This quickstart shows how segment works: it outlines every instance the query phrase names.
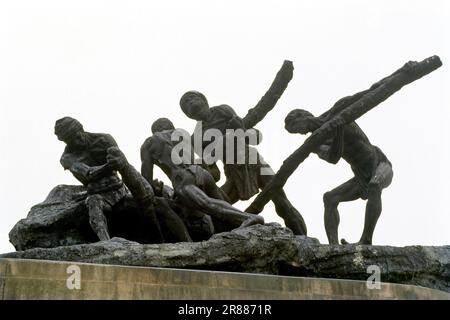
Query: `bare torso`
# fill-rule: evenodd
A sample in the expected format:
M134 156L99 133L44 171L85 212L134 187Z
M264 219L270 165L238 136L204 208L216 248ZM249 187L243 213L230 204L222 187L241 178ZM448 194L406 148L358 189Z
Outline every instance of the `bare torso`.
M73 150L67 147L62 156L61 161L66 170L70 168L71 164L78 163L85 165L90 168L105 165L107 161L106 158L108 148L117 145L113 138L108 134L92 133L86 132L86 140L84 148ZM85 174L79 174L75 171L73 171L74 176L85 185L90 193L98 193L116 189L122 186L122 181L115 172L111 172L111 173L98 179L91 180L87 180Z
M356 176L365 180L370 179L379 164L384 161L389 162L387 158L378 147L372 145L368 138L359 126L354 121L344 127L343 138L343 144L344 142L342 157L351 167ZM333 138L326 142L326 145L330 146L334 138Z

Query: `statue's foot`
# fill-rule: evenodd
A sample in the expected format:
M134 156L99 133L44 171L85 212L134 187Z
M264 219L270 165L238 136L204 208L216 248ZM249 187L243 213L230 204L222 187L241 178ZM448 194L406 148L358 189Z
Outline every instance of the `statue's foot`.
M344 245L348 245L352 244L357 245L372 245L372 242L370 241L365 241L361 240L358 242L354 243L350 243L345 240L346 239L341 239L341 244Z
M263 211L259 208L253 207L255 206L250 205L245 211L247 213L254 214L258 214L262 212Z
M247 227L253 225L260 224L264 224L264 218L261 216L257 216L256 214L256 216L249 218L242 223L239 228L242 228Z

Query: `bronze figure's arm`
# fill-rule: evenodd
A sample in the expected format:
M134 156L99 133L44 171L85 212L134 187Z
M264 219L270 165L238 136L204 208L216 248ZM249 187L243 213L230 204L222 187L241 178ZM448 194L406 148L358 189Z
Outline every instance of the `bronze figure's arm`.
M260 100L255 107L249 110L247 114L243 119L243 124L246 129L252 128L265 118L268 112L270 112L275 106L281 96L284 92L292 78L294 69L292 61L285 60L281 68L278 72L273 82L268 90Z
M90 167L88 173L88 177L89 181L95 181L107 176L111 174L114 170L108 163L98 166L94 166ZM103 134L101 138L105 140L104 147L106 151L109 147L117 147L117 144L113 137L109 134Z
M141 162L142 160L141 168L141 173L144 178L150 183L152 183L153 179L153 171L154 163L152 158L149 152L148 143L146 142L141 148Z
M78 157L73 154L64 152L60 160L61 164L65 170L69 170L77 180L79 180L82 184L86 185L91 181L90 172L91 167L79 161Z
M341 125L336 128L336 132L329 144L322 144L319 148L317 152L315 152L320 158L330 163L334 164L338 163L343 154L344 146L344 126Z

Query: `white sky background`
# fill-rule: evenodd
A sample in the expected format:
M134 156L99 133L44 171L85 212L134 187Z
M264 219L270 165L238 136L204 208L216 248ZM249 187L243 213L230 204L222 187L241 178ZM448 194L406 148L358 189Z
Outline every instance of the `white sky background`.
M316 114L323 112L341 97L360 91L393 72L409 60L420 60L437 53L445 64L442 68L404 88L358 121L372 142L380 147L394 164L393 184L383 193L383 212L375 232L374 243L394 245L450 245L448 199L450 195L450 68L450 8L447 1L194 1L69 1L0 1L0 171L0 252L13 251L8 239L8 232L19 219L25 218L31 206L42 201L54 186L61 184L79 184L68 172L64 172L58 161L65 146L53 134L54 120L67 115L80 119L87 131L111 133L134 166L140 168L139 147L150 133L151 122L162 116L172 119L177 126L192 131L195 124L180 111L178 101L185 91L195 89L205 93L211 105L227 103L243 117L266 91L284 59L293 60L295 69L294 77L275 109L257 126L265 137L258 150L276 171L287 156L303 143L305 136L288 134L283 128L285 115L294 108L305 108ZM285 189L290 199L304 216L311 236L325 242L322 194L353 177L350 168L342 159L335 167L312 155L292 176ZM341 205L340 236L350 241L359 240L363 225L365 202L361 200ZM263 214L267 221L280 221L270 203ZM247 203L239 203L238 207L246 209Z

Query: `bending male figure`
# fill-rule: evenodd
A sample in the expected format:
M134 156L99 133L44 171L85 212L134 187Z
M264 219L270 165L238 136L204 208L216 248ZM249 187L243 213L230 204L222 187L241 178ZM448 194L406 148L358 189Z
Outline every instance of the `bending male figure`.
M82 124L75 119L69 117L65 117L56 121L55 126L55 133L59 140L66 143L66 147L60 161L65 170L69 170L87 189L88 196L85 201L89 215L89 222L93 230L101 241L110 239L106 217L104 213L112 210L113 207L127 195L127 191L122 181L111 166L107 162L106 157L108 148L118 146L111 135L99 133L92 133L84 131Z
M354 122L347 124L338 117L334 117L334 121L338 124L335 134L314 152L323 160L335 164L342 158L350 165L355 176L345 183L330 191L325 193L323 198L325 209L324 219L327 236L330 244L338 244L338 227L340 219L338 209L339 203L361 199L367 199L364 228L359 244L371 244L375 227L382 210L381 194L383 189L389 186L393 177L393 172L391 163L380 149L372 144L359 126ZM307 134L316 130L340 111L346 106L359 99L366 92L362 92L339 100L330 111L319 117L314 117L310 112L299 109L291 111L285 119L285 127L288 132L293 133ZM347 243L343 238L342 244Z
M209 172L197 165L192 165L191 158L192 155L187 155L188 161L175 164L172 158L173 154L173 149L177 143L172 141L172 134L175 129L171 121L165 118L161 118L154 122L152 126L152 131L153 135L145 141L141 148L142 174L149 182L153 182L153 168L156 164L168 176L172 183L174 190L176 199L180 201L184 206L207 214L214 218L227 223L236 227L242 227L254 224L263 224L264 220L260 217L250 214L242 212L223 200L224 196L223 192L216 185L214 179Z

